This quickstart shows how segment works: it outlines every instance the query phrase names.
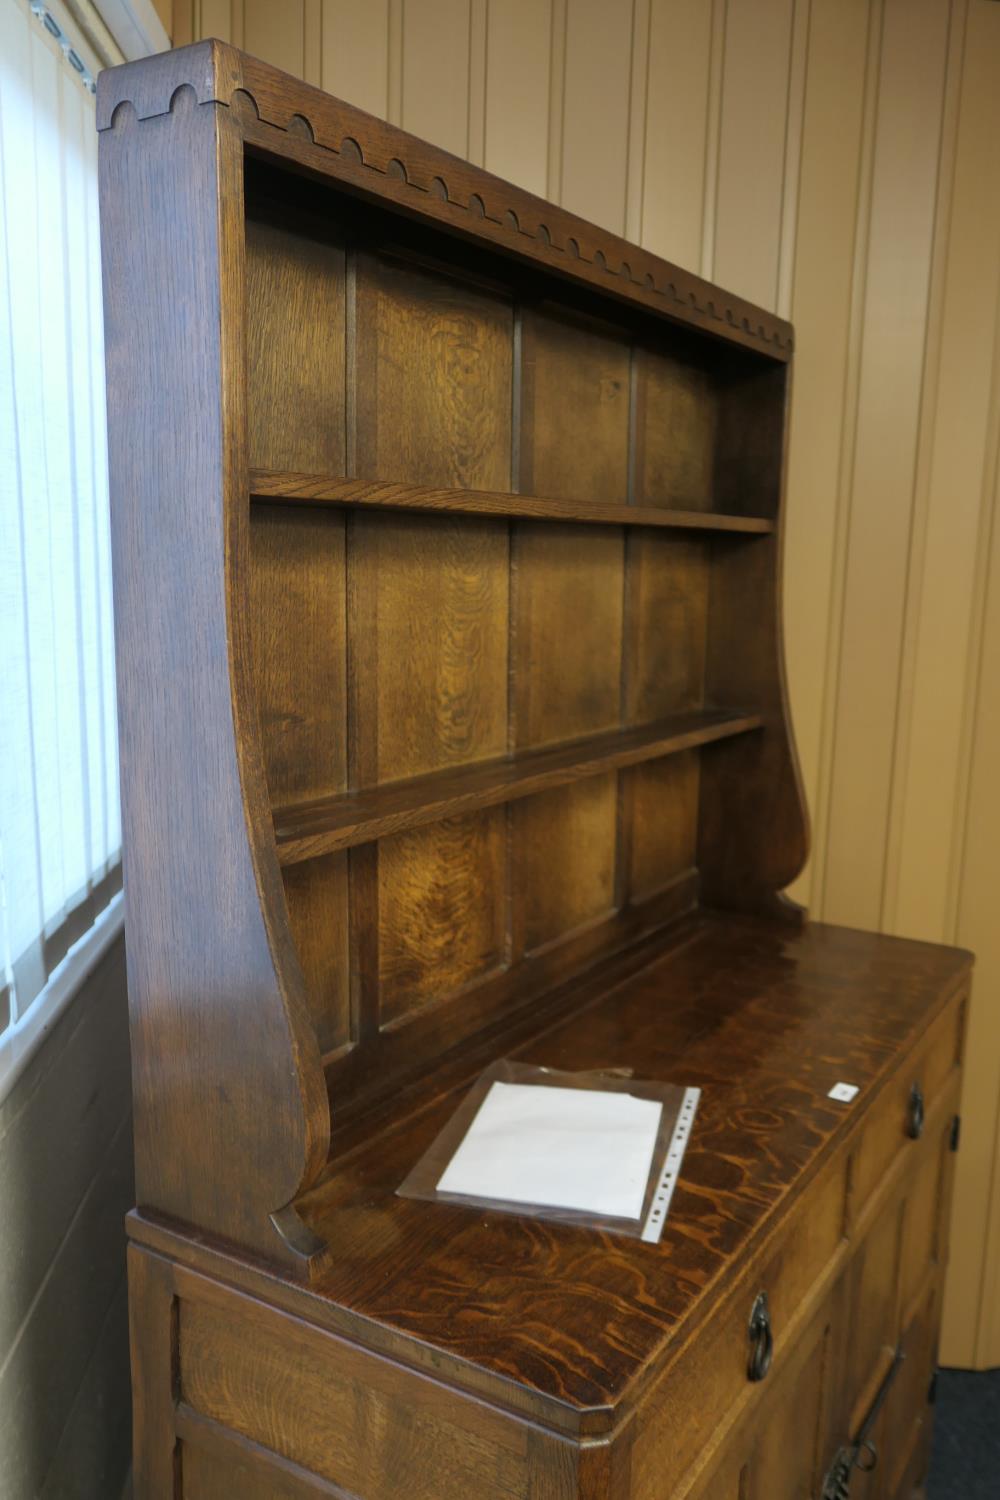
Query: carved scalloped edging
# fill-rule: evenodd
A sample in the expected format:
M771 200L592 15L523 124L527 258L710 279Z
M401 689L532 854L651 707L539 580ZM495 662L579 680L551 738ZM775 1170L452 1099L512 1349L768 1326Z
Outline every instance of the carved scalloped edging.
M132 64L102 76L117 82L116 74L133 73L122 85L139 85L129 92L110 86L99 92L98 130L114 126L120 106L130 104L139 121L171 111L186 85L199 104L213 102L229 106L244 119L282 131L300 143L338 156L352 174L375 172L392 184L392 196L398 199L408 192L430 198L485 222L516 239L532 241L534 252L555 263L563 256L590 267L593 272L627 284L631 293L665 309L678 308L708 327L718 323L788 354L794 341L781 322L706 281L560 210L556 220L569 218L575 233L563 236L551 223L551 206L519 190L516 209L491 197L511 186L329 95L318 95L327 123L319 124L299 106L269 101L266 89L251 90L241 72L242 54L220 44L205 43L165 57L187 65L154 73ZM477 189L466 196L454 192L445 175L451 162L458 172L476 171ZM432 167L422 163L416 151L404 154L407 143L433 159ZM364 139L361 128L369 119L380 128ZM316 97L319 91L297 83L296 91ZM378 136L383 133L391 139L384 148ZM193 69L191 54L200 54Z

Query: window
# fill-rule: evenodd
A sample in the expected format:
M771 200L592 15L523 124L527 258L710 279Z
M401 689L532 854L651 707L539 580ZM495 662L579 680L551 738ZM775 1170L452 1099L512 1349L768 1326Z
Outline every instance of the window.
M97 925L120 924L120 849L97 192L93 79L100 64L62 16L25 0L0 0L0 672L0 1058L17 1050L19 1036L47 1024L68 951Z

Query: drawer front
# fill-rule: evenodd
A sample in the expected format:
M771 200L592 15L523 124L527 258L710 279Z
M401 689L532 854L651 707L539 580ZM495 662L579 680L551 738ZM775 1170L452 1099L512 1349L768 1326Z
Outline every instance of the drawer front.
M270 1462L274 1488L263 1492L291 1496L345 1492L365 1500L442 1500L470 1496L508 1500L530 1496L531 1470L545 1470L544 1456L532 1451L532 1430L486 1407L255 1302L214 1289L208 1301L179 1298L177 1333L180 1387L178 1430L210 1431L236 1455L254 1455L257 1475ZM199 1455L192 1460L184 1500L215 1500L212 1458Z
M323 1493L316 1485L276 1466L261 1467L233 1452L215 1451L196 1440L183 1442L180 1461L183 1500L248 1500L319 1500Z
M931 1109L946 1085L953 1069L960 1065L964 1025L965 995L955 998L936 1020L913 1058L902 1066L886 1086L872 1108L862 1130L861 1138L855 1157L853 1199L854 1215L861 1212L901 1152L912 1148L915 1140L914 1089L918 1089L924 1114Z
M636 1435L632 1457L632 1495L635 1500L664 1500L695 1469L717 1461L729 1432L747 1407L759 1403L795 1351L795 1335L803 1304L842 1242L846 1188L846 1162L834 1161L806 1191L775 1246L743 1277L735 1290L658 1383L636 1415ZM767 1294L774 1353L766 1378L755 1382L749 1378L748 1369L752 1347L749 1330L752 1309L761 1291Z

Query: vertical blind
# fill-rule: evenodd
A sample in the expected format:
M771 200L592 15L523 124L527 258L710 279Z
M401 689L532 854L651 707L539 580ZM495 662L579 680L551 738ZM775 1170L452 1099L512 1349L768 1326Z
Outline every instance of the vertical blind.
M93 80L83 56L45 8L19 0L0 0L0 673L0 1033L25 1017L63 956L113 897L120 882L120 847Z

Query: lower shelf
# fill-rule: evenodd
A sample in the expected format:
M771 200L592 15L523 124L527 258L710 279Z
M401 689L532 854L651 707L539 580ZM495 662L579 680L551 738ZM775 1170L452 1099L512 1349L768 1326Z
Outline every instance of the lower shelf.
M650 725L608 733L569 743L446 770L369 789L274 808L274 825L280 863L284 865L298 863L380 837L565 785L584 777L626 767L759 729L763 722L761 715L745 711L707 709L680 714Z

